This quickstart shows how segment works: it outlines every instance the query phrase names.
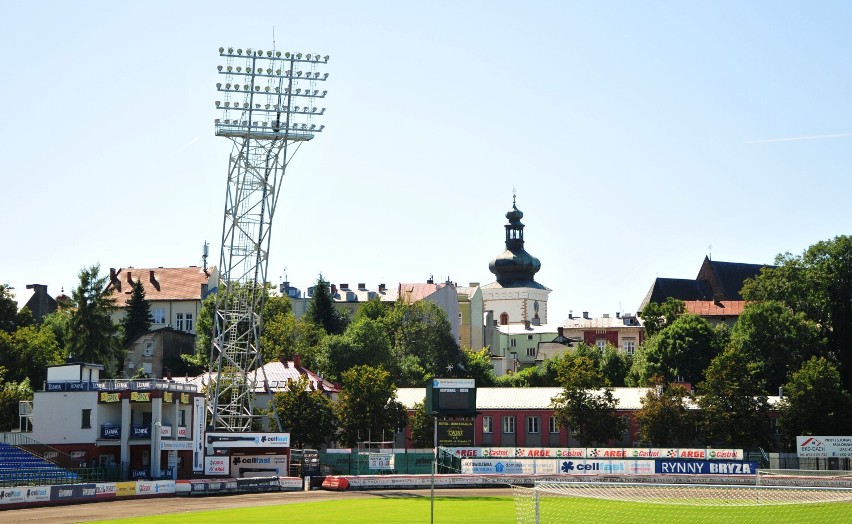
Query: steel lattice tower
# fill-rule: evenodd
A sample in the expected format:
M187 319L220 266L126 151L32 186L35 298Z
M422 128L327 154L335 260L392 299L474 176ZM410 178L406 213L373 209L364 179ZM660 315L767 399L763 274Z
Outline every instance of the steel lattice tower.
M245 49L219 48L220 55L226 63L218 67L222 82L215 84L222 98L214 103L221 116L215 120L215 135L229 138L232 142L225 204L220 269L211 354L211 374L215 381L207 390L207 404L214 430L223 431L251 431L253 418L253 396L259 380L266 387L266 376L257 376L256 370L262 366L259 349L272 222L287 164L303 142L310 140L325 127L314 124L316 117L324 114L325 108L318 109L315 104L328 93L316 87L329 76L316 69L328 63L328 56Z

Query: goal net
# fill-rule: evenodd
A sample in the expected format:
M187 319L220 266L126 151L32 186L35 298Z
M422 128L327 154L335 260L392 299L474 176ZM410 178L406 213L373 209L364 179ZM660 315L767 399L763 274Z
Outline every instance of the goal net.
M532 488L512 486L518 522L523 523L669 523L740 522L771 523L852 522L852 488L843 488L776 486L715 485L540 481Z
M852 471L844 470L813 470L791 469L757 469L756 483L759 487L772 485L781 486L808 486L841 487L852 488Z

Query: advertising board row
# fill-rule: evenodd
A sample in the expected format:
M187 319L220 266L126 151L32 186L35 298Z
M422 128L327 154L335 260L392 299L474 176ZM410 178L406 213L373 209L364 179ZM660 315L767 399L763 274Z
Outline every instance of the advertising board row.
M685 459L708 460L744 460L743 449L696 448L537 448L483 447L446 447L447 451L458 457L465 458L568 458L577 459L594 458L617 459Z
M758 467L756 462L733 460L722 461L665 459L657 460L647 460L569 459L563 460L541 459L462 459L461 464L461 474L547 475L665 475L669 474L682 475L755 475Z
M274 476L286 476L288 472L288 457L284 455L236 455L231 457L227 456L205 456L205 474L210 475L243 477Z
M119 497L162 495L170 495L175 493L175 482L170 480L162 480L158 481L138 481L103 483L74 484L47 486L37 486L6 488L0 489L0 506L11 504L29 504L49 502L65 502L104 499Z

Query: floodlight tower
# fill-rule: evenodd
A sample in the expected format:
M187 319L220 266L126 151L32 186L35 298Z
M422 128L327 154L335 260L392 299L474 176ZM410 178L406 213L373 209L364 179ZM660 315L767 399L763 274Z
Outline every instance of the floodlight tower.
M328 92L317 87L329 77L317 69L328 63L329 57L311 54L220 47L219 52L225 63L218 66L221 81L216 86L221 98L214 102L219 114L215 121L215 134L232 140L232 150L229 161L220 264L219 292L216 305L210 363L216 386L207 388L207 404L214 430L239 432L251 430L253 417L253 396L259 379L266 386L266 377L257 377L255 372L262 364L258 350L265 294L271 225L287 163L303 142L310 140L325 127L314 123L326 110L316 105Z

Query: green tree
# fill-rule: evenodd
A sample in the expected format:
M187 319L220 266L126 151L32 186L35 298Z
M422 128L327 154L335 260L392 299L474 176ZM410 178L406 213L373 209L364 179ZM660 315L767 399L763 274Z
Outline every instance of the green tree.
M822 330L823 338L827 340L829 352L837 356L844 385L849 389L852 385L852 236L841 235L830 240L818 242L798 256L787 253L778 255L775 261L776 267L763 269L755 279L746 282L742 291L743 297L749 301L777 300L785 304L795 313L802 313Z
M464 358L458 345L452 334L452 329L444 311L434 303L422 300L409 305L398 300L385 318L391 342L393 355L400 369L398 384L405 386L421 386L427 378L434 376L464 376ZM401 372L406 369L410 370L418 367L423 369L423 375L415 376ZM412 365L411 357L416 360L417 365Z
M823 346L818 326L806 318L803 313L795 313L782 303L775 301L766 301L748 305L731 330L730 346L743 351L751 361L760 364L760 376L765 380L768 392L773 392L787 380L792 372L797 371L812 354L821 354Z
M70 329L70 323L72 308L64 307L60 306L56 311L45 316L42 320L41 329L48 329L52 332L61 352L67 355L67 351Z
M852 396L843 386L838 367L824 357L811 357L799 370L794 372L789 381L783 387L783 396L781 400L779 423L783 430L785 443L788 449L792 449L797 435L849 435L852 429Z
M624 420L617 413L617 401L613 395L613 390L607 387L599 388L607 382L593 361L587 357L579 357L572 359L561 371L560 376L564 390L551 401L555 416L561 427L567 428L571 435L583 446L595 444L605 444L612 440L620 439L626 426Z
M415 404L413 412L408 420L408 425L410 429L410 436L413 448L432 448L434 445L434 416L425 414L425 399Z
M72 299L76 308L72 311L69 326L68 350L71 355L86 362L97 363L104 365L106 376L114 376L123 361L123 350L118 346L117 327L112 323L110 315L114 307L113 299L105 292L108 278L99 276L100 266L96 265L83 269L79 274L80 284L72 291Z
M666 327L670 325L685 312L685 302L672 298L668 298L664 303L660 304L653 302L649 303L639 314L642 320L646 335L650 337L656 334Z
M694 438L695 430L695 417L688 411L687 402L690 395L686 388L678 384L664 384L658 376L652 382L652 386L642 400L642 407L636 414L639 438L643 445L649 445L655 447L672 447L687 446L691 444Z
M301 375L298 381L289 383L286 390L277 392L274 396L274 405L283 428L290 432L292 446L296 448L318 448L323 447L327 439L333 436L336 426L336 419L331 400L321 390L312 390L310 386L310 380L307 375Z
M599 369L610 385L617 387L625 387L626 377L632 363L631 356L610 344L607 344L598 362Z
M372 320L366 317L360 317L348 326L343 335L330 335L324 338L321 343L321 352L325 355L326 361L321 364L320 369L328 374L329 380L340 381L344 371L358 365L389 368L391 363L391 352L390 341L380 320Z
M270 295L265 299L263 311L259 345L263 363L275 360L281 356L291 360L296 353L295 344L296 321L292 309L292 305L288 296Z
M17 303L8 285L0 285L0 330L10 333L16 329L17 325L17 311L18 313Z
M760 365L750 360L748 355L735 348L728 348L713 359L705 371L705 379L697 386L699 395L697 401L701 411L700 426L709 445L731 448L751 448L767 445L769 430L768 407L764 384L760 377Z
M150 311L150 303L145 297L145 291L140 279L138 279L131 284L131 293L126 302L126 314L121 322L123 337L123 344L126 345L141 333L147 332L153 322L153 317Z
M343 373L342 389L336 406L336 413L339 421L340 439L347 447L355 447L359 441L377 440L386 440L407 423L407 414L404 407L396 400L396 388L388 372L381 368L375 368L368 366L356 366Z
M328 282L324 280L323 276L319 275L318 279L314 287L313 295L308 305L305 315L311 323L321 327L329 334L338 335L343 333L349 321L347 313L338 310L335 306L330 291Z
M632 363L639 370L631 372L634 377L638 376L639 385L644 385L651 376L660 375L668 382L680 381L695 383L701 378L701 374L710 362L724 346L725 341L707 321L696 315L687 314L679 317L646 342L640 350L642 355ZM640 370L638 366L645 366Z
M20 425L19 416L19 401L32 400L33 394L29 379L25 379L19 382L7 381L4 379L6 370L0 366L0 432L6 432L14 429L18 429Z
M496 377L494 373L489 350L488 348L483 348L478 351L466 349L462 352L464 359L461 369L469 378L473 378L477 387L490 387L496 385Z
M31 383L42 384L46 378L46 367L64 362L64 356L58 345L52 330L48 327L40 327L31 326L20 328L10 334L0 331L0 365L6 369L6 380L12 382L20 382L28 378Z

